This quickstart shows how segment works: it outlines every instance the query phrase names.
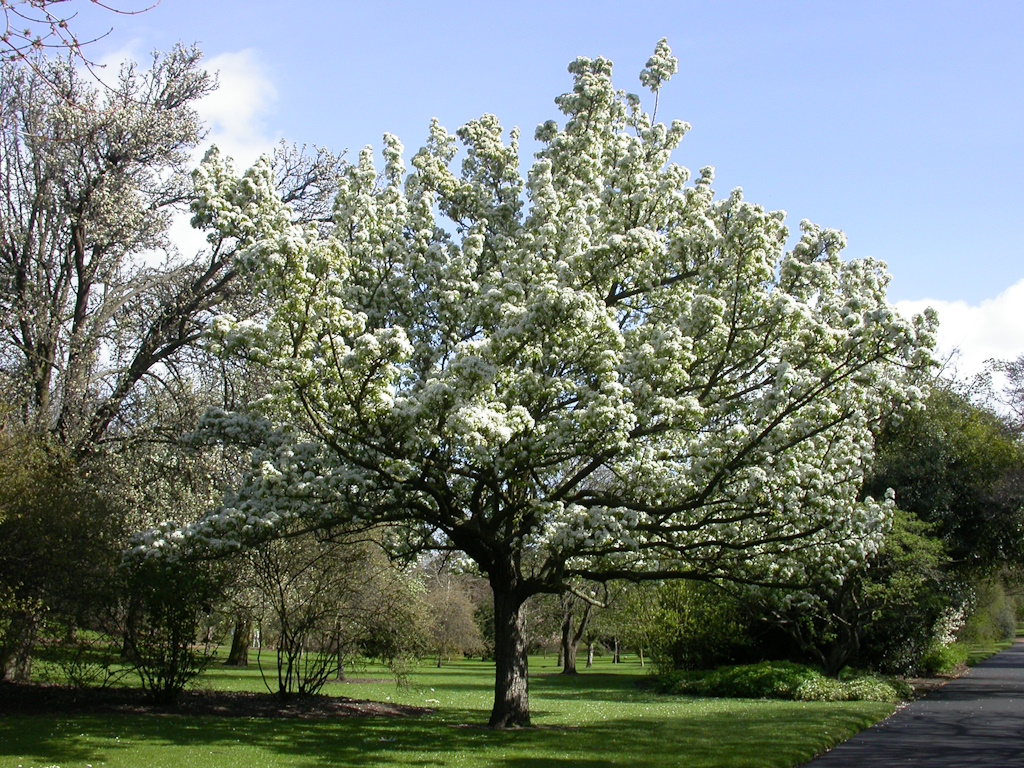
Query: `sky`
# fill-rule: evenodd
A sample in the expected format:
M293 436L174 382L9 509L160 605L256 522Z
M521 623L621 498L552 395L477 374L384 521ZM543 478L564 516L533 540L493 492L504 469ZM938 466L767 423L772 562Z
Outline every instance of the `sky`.
M108 33L85 49L91 59L110 64L167 50L179 41L200 46L210 69L219 73L220 89L200 106L212 140L243 167L282 139L356 154L367 143L379 149L383 132L396 133L411 154L424 142L432 116L451 130L484 113L495 113L505 127L519 126L527 139L539 122L560 117L552 100L572 86L566 67L576 56L611 58L618 87L643 94L637 77L659 38L666 37L680 63L679 73L661 90L658 118L686 120L693 127L673 159L693 170L714 165L719 196L741 186L748 200L787 212L792 232L803 218L847 233L847 257L884 259L892 275L888 298L905 314L932 306L940 312L940 350L963 376L979 371L986 359L1024 355L1024 2L957 2L782 0L629 2L558 0L508 2L399 0L165 0L141 14L115 15L79 0L75 28L81 39ZM144 9L146 0L112 0L118 9ZM536 147L528 140L522 143L524 169Z

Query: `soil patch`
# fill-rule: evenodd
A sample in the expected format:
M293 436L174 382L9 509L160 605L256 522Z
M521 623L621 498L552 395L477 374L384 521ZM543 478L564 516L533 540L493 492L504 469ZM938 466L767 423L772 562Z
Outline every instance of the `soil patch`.
M191 691L184 693L175 706L158 706L150 704L142 691L134 689L77 689L59 686L4 683L0 683L0 716L17 714L46 715L58 713L113 713L233 717L238 718L291 718L320 720L347 717L383 716L394 717L420 716L432 712L429 708L415 707L336 696L318 696L284 699L272 694L212 691Z

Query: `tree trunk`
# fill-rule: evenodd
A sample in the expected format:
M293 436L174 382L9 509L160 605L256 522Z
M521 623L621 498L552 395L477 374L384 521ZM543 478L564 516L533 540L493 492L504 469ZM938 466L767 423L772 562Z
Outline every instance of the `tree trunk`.
M588 642L588 649L586 667L588 669L593 667L594 653L595 644L594 641Z
M645 665L644 653L644 649L642 645L638 648L639 652L639 656L640 666L643 668Z
M528 676L523 605L522 598L515 594L511 587L498 583L492 576L491 583L494 594L495 622L495 689L494 704L489 724L493 728L510 728L530 726L528 691Z
M621 663L620 650L620 643L618 637L613 638L614 645L613 656L612 664L617 664Z
M248 663L248 652L250 645L252 630L252 625L250 620L246 619L236 619L233 631L232 642L228 657L225 664L229 666L247 667Z

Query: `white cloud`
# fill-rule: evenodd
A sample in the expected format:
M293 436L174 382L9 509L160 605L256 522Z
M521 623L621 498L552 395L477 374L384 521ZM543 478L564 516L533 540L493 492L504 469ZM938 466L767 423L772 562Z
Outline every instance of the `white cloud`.
M223 154L233 158L236 172L240 173L254 162L261 154L270 152L279 139L267 129L266 118L271 112L276 96L276 90L253 48L240 51L217 55L205 62L205 70L217 74L219 88L196 103L196 109L209 131L203 146L196 151L195 159L197 163L211 144L216 144ZM175 215L172 221L169 234L171 240L184 255L189 256L207 247L204 233L191 229L190 214Z
M938 312L940 323L938 334L938 356L943 360L957 352L952 363L961 376L967 377L981 371L987 359L1012 359L1024 354L1024 279L1008 288L993 299L984 300L978 305L970 305L963 301L916 300L897 302L896 307L906 316L922 312L926 307L932 307Z
M103 83L109 86L115 84L122 66L129 62L142 62L145 66L150 63L149 57L140 55L141 41L137 39L128 42L119 48L109 51L103 56L96 60L91 72Z
M197 103L197 110L211 131L207 137L207 144L216 144L223 153L233 158L237 171L248 167L263 153L271 151L279 138L267 129L266 120L276 98L276 90L255 49L246 49L241 51L221 54L211 58L204 64L207 71L217 74L219 86L215 91Z

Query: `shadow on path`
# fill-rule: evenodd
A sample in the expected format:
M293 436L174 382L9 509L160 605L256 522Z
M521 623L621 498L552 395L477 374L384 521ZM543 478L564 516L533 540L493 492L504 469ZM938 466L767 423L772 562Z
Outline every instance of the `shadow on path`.
M883 722L858 734L826 754L807 764L805 768L861 768L877 766L918 766L922 768L959 768L963 766L1024 766L1024 641L972 668L964 677L954 680L921 700L911 703Z

